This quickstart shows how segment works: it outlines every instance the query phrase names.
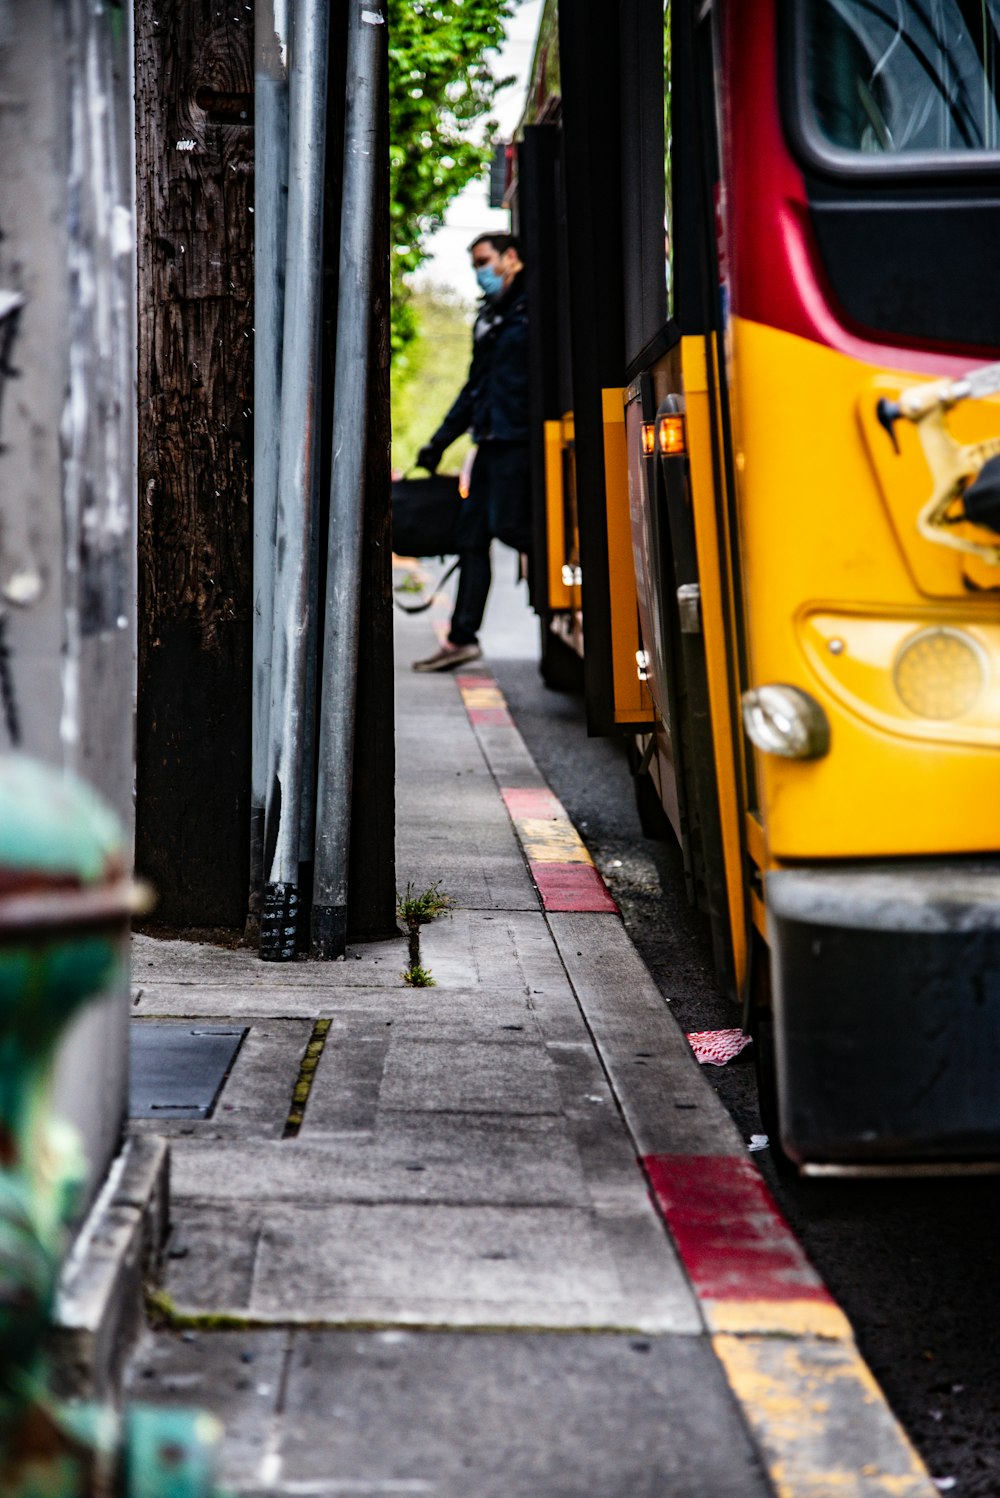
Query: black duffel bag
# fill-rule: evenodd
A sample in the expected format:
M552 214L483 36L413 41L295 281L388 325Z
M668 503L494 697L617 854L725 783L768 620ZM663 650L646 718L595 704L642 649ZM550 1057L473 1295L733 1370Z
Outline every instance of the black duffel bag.
M444 556L455 552L457 527L461 502L458 477L453 475L433 475L426 477L395 479L392 484L392 548L396 555L418 557Z

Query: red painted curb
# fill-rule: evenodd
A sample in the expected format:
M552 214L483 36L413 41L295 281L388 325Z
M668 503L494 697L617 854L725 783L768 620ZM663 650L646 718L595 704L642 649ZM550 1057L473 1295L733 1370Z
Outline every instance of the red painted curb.
M526 853L524 833L518 824L525 821L562 822L579 845L588 862L572 861L526 860L545 911L620 914L601 876L589 860L578 834L559 799L547 788L526 788L501 788L501 794L522 846ZM465 701L467 715L474 726L501 726L517 728L506 706L476 707ZM496 689L496 683L491 676L481 672L477 674L456 674L456 680L463 693L483 689ZM568 851L564 843L561 851Z
M557 912L590 912L619 914L619 910L596 868L588 863L541 862L529 860L529 868L545 910Z
M521 818L570 820L562 804L549 788L503 788L501 793L511 818L515 820Z
M835 1305L751 1161L738 1156L695 1156L651 1155L639 1160L699 1297L717 1301L808 1300Z
M498 707L488 708L480 708L467 706L467 714L472 724L482 726L498 726L513 727L514 723L507 709Z

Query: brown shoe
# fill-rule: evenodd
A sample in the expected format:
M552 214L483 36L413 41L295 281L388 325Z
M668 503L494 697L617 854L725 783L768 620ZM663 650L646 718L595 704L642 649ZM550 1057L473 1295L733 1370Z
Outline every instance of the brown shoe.
M480 659L483 654L478 644L462 645L455 645L445 642L435 653L424 659L412 662L412 670L419 672L436 672L449 670L459 665Z

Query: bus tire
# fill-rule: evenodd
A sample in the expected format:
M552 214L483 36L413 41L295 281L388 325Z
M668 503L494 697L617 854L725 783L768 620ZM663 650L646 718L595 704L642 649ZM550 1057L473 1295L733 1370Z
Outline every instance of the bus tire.
M655 782L648 772L639 773L641 758L636 740L632 737L628 743L628 760L632 778L636 808L642 833L645 838L656 841L676 840L673 828L661 803Z
M541 617L539 670L545 686L555 691L578 693L583 691L584 678L582 658L564 641L551 631L546 616Z

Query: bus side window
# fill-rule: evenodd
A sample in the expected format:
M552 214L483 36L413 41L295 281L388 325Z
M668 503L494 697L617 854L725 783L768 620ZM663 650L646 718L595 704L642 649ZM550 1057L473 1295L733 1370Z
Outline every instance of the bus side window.
M885 84L875 73L876 61L857 34L834 6L825 3L813 7L809 25L808 62L811 100L821 131L830 142L846 150L868 152L893 149L884 115Z
M1000 0L985 0L973 7L949 0L928 7L919 0L808 0L803 9L808 96L820 138L843 151L863 153L995 151L1000 143L1000 117L997 106L998 67L1000 63Z

